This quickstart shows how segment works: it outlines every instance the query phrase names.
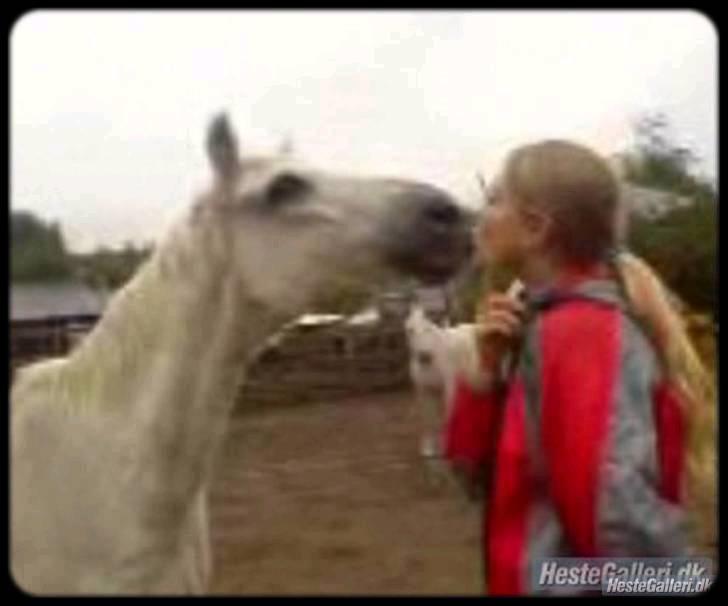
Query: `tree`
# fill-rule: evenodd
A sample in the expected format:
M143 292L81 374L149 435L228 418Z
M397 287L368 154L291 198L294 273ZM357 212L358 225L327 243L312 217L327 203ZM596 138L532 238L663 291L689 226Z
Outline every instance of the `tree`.
M36 281L50 281L68 279L71 275L71 264L60 226L57 222L47 223L30 212L24 211L16 211L11 213L11 280L19 282Z
M667 119L661 114L643 116L635 125L635 145L620 155L623 162L625 180L635 185L665 191L690 199L692 203L688 206L676 206L655 217L633 214L628 240L629 247L654 267L672 290L696 311L716 313L717 300L717 198L714 184L695 173L698 157L689 147L675 144ZM502 268L492 268L485 272L467 271L457 286L458 297L464 318L472 318L482 294L490 289L505 290L513 277Z
M635 218L630 232L629 247L650 263L670 287L690 306L699 311L716 313L717 261L716 205L713 201L696 199L692 206L674 209L656 219Z
M715 190L713 184L706 179L696 175L695 170L699 157L695 152L687 147L673 143L674 136L671 132L667 119L661 114L644 116L636 121L634 128L635 134L635 147L624 155L625 161L625 179L633 184L668 191L680 195L705 199L715 199Z
M152 251L152 245L144 245L137 247L132 243L127 241L122 248L115 250L105 246L100 246L91 253L75 256L75 265L82 280L94 288L114 290L120 287L132 277L139 267L150 255Z
M717 199L714 185L706 179L695 174L696 154L688 148L674 144L666 118L660 114L641 118L635 126L636 147L625 154L625 179L633 184L667 191L692 199L692 204L685 207L676 207L655 218L634 216L628 239L629 247L649 262L659 273L665 281L687 304L697 310L716 313L717 267Z

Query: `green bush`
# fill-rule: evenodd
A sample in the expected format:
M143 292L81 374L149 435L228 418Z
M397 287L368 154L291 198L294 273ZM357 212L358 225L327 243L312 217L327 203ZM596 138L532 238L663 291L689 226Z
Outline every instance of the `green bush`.
M697 311L715 314L717 310L717 240L716 203L710 200L696 200L692 206L675 209L656 219L634 218L628 242L631 249L653 266L669 287L688 305Z
M636 147L625 155L625 179L634 184L670 192L689 198L693 204L683 207L676 207L655 218L634 216L628 239L629 247L653 266L669 286L691 307L698 311L715 314L717 302L717 198L714 186L710 181L695 174L693 168L698 157L689 149L672 143L667 121L662 115L642 118L635 127Z
M116 250L103 246L90 253L74 256L74 264L80 278L91 286L114 290L124 285L136 272L141 264L149 257L152 251L152 246L142 246L138 248L128 242L123 248Z
M71 265L60 228L57 223L47 224L29 212L20 211L11 213L11 241L10 248L11 270L11 281L16 282L43 281L63 280L71 277Z

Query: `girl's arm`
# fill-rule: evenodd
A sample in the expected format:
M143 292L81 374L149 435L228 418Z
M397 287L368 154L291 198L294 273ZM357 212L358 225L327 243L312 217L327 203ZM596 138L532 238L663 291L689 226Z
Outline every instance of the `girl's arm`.
M450 414L445 426L445 456L455 471L462 476L471 495L481 492L485 480L484 476L494 457L502 404L500 395L494 390L483 392L475 391L462 379L458 378Z
M490 466L493 461L499 432L504 396L501 373L504 356L508 355L520 337L525 306L521 298L525 288L519 280L514 280L505 294L491 293L485 301L482 311L478 313L476 335L480 370L478 380L469 383L462 377L457 377L453 402L445 430L445 456L451 463L455 471L465 476L466 485L478 491L484 488ZM472 387L476 382L479 388Z

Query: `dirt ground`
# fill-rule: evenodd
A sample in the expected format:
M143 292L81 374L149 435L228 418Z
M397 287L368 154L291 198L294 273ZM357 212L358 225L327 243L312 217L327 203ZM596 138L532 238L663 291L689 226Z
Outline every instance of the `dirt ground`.
M231 595L297 594L316 595L470 595L482 593L479 506L468 503L455 486L428 484L417 456L417 437L412 395L404 393L309 405L236 416L218 464L212 488L212 523L214 568L212 593Z

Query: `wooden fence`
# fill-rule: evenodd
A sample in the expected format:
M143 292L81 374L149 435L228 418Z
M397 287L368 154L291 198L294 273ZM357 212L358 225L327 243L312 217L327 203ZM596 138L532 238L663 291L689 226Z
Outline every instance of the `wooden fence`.
M405 388L409 382L407 345L401 317L384 315L381 321L357 324L346 320L320 325L293 325L275 336L251 363L238 394L237 410L242 411L262 405L337 398ZM99 317L87 315L17 321L10 323L10 362L11 380L16 367L42 358L67 354L82 337L93 328ZM704 316L687 316L687 323L693 340L706 363L714 370L716 355L717 326Z
M43 358L66 355L84 335L92 329L99 317L95 315L78 315L22 320L14 320L10 322L10 359L11 377L17 367Z
M253 361L247 370L245 380L238 393L238 409L243 410L261 405L308 401L314 399L332 399L374 392L398 390L408 384L407 361L407 347L401 317L384 315L381 321L359 324L351 323L345 318L331 324L293 325L275 336ZM66 355L84 335L90 331L98 320L97 316L75 316L16 321L10 323L10 361L11 381L16 368L43 358Z
M238 396L237 410L242 411L268 404L298 403L313 400L326 400L405 388L409 383L407 345L402 322L386 320L370 324L354 324L344 321L322 326L294 326L278 335L260 354L249 367Z

